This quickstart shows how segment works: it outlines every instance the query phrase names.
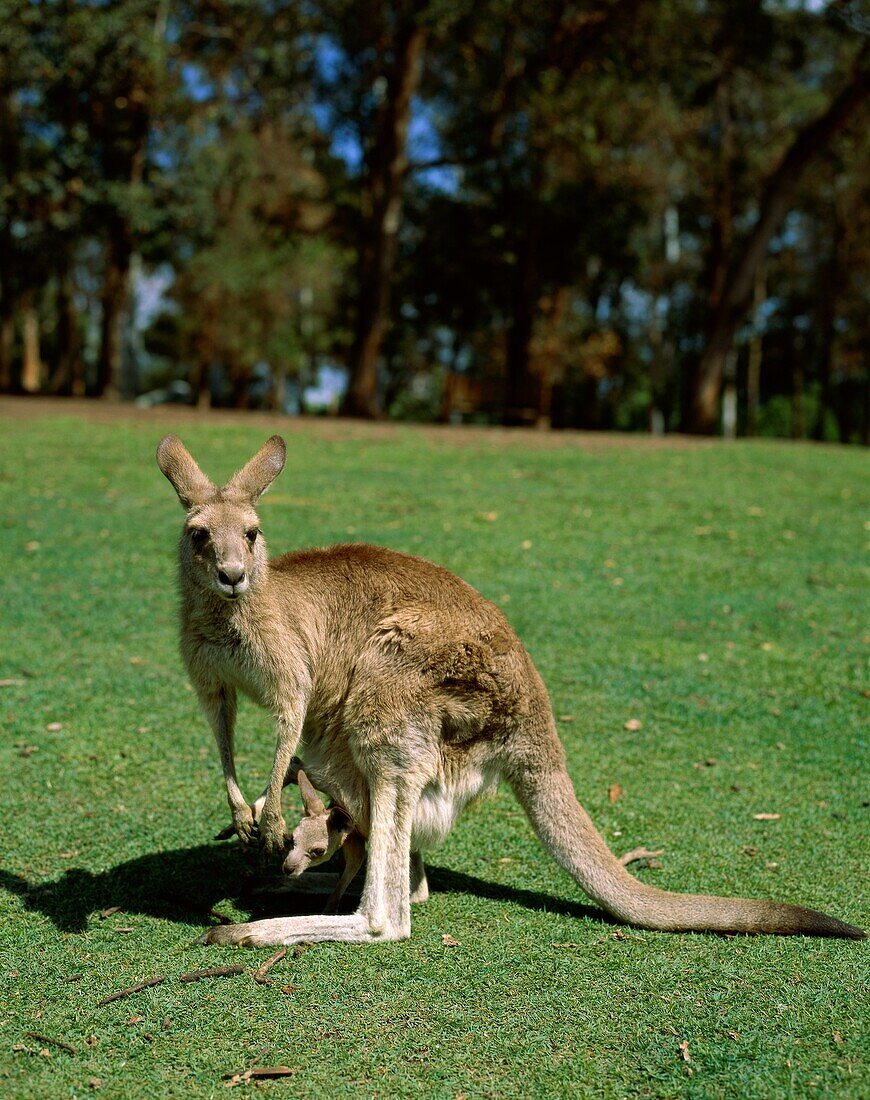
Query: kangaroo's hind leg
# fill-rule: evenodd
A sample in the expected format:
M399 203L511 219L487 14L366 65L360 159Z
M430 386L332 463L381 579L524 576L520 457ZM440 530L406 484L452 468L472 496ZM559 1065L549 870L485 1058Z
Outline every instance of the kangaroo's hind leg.
M204 942L260 947L329 940L347 942L369 943L405 939L410 935L410 842L414 813L421 787L409 782L389 765L381 767L378 761L369 760L370 820L367 873L359 909L353 914L278 918L212 928L204 937Z
M410 856L410 904L417 904L427 901L429 897L429 888L422 854L418 851L411 851Z

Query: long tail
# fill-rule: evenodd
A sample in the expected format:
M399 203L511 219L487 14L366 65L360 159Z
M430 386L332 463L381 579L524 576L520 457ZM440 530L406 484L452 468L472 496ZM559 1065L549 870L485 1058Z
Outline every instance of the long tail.
M595 902L618 920L641 928L676 931L687 930L752 933L802 934L857 939L867 938L863 930L820 912L790 904L773 901L675 893L654 888L633 877L615 857L577 799L568 772L556 767L546 771L527 771L511 776L512 786L542 844Z

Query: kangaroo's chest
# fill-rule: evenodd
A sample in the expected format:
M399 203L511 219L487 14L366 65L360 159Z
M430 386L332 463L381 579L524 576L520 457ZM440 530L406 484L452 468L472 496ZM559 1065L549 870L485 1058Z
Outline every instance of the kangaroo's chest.
M196 639L190 648L188 663L192 680L215 680L247 696L260 706L269 709L273 708L276 692L276 677L271 674L269 662L263 661L261 654L254 652L251 646L240 641L225 641L217 644L206 639Z

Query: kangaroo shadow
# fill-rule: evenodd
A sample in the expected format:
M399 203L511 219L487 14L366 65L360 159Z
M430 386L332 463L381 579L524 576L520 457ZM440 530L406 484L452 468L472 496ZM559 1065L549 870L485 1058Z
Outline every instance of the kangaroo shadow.
M426 868L430 889L435 893L469 894L480 898L519 905L529 910L552 913L577 919L591 918L608 923L618 924L607 913L591 905L539 891L493 883L472 875L428 864Z
M195 847L151 853L120 864L98 874L81 868L69 868L57 880L36 884L0 868L0 887L21 897L27 909L44 914L62 932L83 933L94 914L115 907L127 914L138 913L180 923L199 924L214 923L213 907L227 899L239 900L240 908L250 909L253 919L271 908L270 900L247 897L257 876L246 861L239 845L204 844ZM302 896L289 901L296 913L317 912L318 898ZM282 906L287 907L288 899L282 897Z
M259 887L280 881L280 875L265 876L262 869L253 872L239 845L206 844L188 848L150 853L96 874L83 868L69 868L55 881L36 884L0 868L0 887L22 898L27 909L45 914L61 932L83 933L93 915L111 908L187 924L201 925L214 922L215 916L210 910L229 898L252 919L270 915L301 915L321 912L326 899L321 895L289 892L261 893ZM534 891L495 884L471 875L438 867L426 866L432 892L464 893L492 900L510 902L527 908L580 918L591 916L607 919L601 911L573 901ZM347 896L342 911L355 907L353 895ZM311 871L304 877L310 880L318 871Z

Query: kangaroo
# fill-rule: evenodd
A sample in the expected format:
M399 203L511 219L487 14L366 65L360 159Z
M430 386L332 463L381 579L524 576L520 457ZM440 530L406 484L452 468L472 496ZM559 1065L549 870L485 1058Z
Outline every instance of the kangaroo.
M639 882L616 858L576 798L544 684L521 643L500 610L454 574L423 559L372 545L347 544L268 557L254 505L286 464L285 441L274 435L223 488L214 486L176 436L168 434L157 447L157 462L187 511L179 546L182 655L219 749L234 826L243 843L258 842L267 854L284 850L285 826L279 801L289 765L299 745L307 765L368 840L368 864L357 912L276 918L210 928L203 942L252 946L276 946L326 940L365 943L400 940L410 936L411 855L441 842L465 807L504 780L510 784L543 846L591 899L618 921L649 929L821 935L862 939L864 931L823 913L781 902L672 893ZM275 714L276 746L269 785L251 806L237 783L233 748L238 691Z

